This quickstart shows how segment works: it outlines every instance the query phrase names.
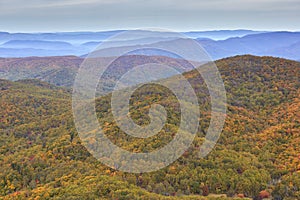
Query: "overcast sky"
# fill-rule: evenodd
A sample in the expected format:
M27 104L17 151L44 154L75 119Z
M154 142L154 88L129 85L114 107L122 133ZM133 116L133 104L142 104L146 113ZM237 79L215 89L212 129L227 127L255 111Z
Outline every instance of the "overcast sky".
M197 30L236 29L275 30L285 30L300 31L300 0L196 0L0 0L0 31L21 32L81 31L96 31L116 29L157 28L164 28L176 31Z

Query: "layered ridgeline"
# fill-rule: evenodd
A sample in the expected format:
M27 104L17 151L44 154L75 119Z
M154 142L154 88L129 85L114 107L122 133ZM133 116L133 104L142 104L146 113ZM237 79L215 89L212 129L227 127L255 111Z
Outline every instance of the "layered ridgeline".
M90 32L69 32L47 33L16 33L0 32L0 57L18 57L41 56L60 56L73 55L80 56L88 53L94 50L101 42L105 41L111 37L119 34L123 32L124 34L124 30L112 30L114 31ZM251 34L263 33L262 31L240 30L222 30L218 31L198 31L188 32L182 33L186 36L192 38L208 38L216 40L222 39L226 39L232 37L240 37ZM125 45L124 41L118 41L118 45L119 44ZM149 38L150 41L154 39Z
M112 31L110 32L88 33L68 33L22 34L0 33L0 57L15 57L44 56L66 56L70 55L77 56L84 56L95 50L100 44L104 44L101 48L108 44L115 49L108 56L117 56L116 52L125 47L146 47L145 44L154 46L165 45L168 41L173 43L185 37L179 37L176 34L170 37L162 37L162 35L157 35L154 37L147 37L147 33L143 38L137 38L125 41L113 39L110 41L109 37L116 35L123 31ZM272 56L295 60L299 60L300 42L300 32L289 32L285 31L275 32L262 32L242 30L234 31L219 31L197 32L188 32L183 34L188 38L194 39L197 42L205 49L214 60L232 56L247 54L262 56ZM154 51L147 55L156 55L163 56L162 52ZM110 49L107 45L105 51L109 53ZM142 35L148 31L141 31L142 32L138 33ZM126 34L124 31L122 34Z
M6 199L24 198L59 199L181 199L214 199L219 194L226 194L229 198L237 195L242 196L260 198L271 195L277 199L300 199L300 118L299 114L300 100L300 63L287 60L269 57L239 56L220 60L216 62L225 84L228 101L228 111L225 125L221 136L214 150L205 158L198 158L199 147L206 133L210 117L209 95L204 83L200 79L197 71L188 72L184 74L196 91L199 99L201 116L199 120L200 128L192 145L179 159L169 166L156 172L136 174L125 173L106 167L90 155L81 143L74 126L71 107L71 91L35 80L25 80L14 82L1 79L0 86L1 115L0 128L1 135L0 144L0 196ZM180 120L177 99L168 89L152 84L141 88L133 94L130 107L131 117L138 124L143 125L149 123L148 113L151 104L158 103L165 106L169 112L167 123L159 134L144 140L130 137L120 130L112 119L110 104L110 94L95 101L100 124L107 136L117 145L132 152L150 152L167 144L176 134ZM172 77L165 81L173 81Z

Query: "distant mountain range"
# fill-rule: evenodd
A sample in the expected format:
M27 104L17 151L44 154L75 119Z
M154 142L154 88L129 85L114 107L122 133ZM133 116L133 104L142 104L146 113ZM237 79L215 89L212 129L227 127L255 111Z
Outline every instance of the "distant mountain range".
M112 30L114 31L91 32L69 32L47 33L16 33L0 32L0 42L4 42L12 40L37 40L58 41L63 41L68 42L74 44L81 44L85 42L96 41L101 41L106 39L116 34L123 32L125 30ZM184 32L182 33L192 38L210 38L216 40L226 39L232 37L240 37L251 34L261 33L266 31L239 30L219 30L215 31L198 31Z
M16 33L0 32L0 42L4 43L5 42L12 40L36 40L55 41L61 41L68 42L74 44L80 44L85 42L101 40L107 39L107 38L119 33L123 31L121 30L114 30L114 31L92 32L69 32L47 33Z
M182 33L188 37L196 40L208 53L214 60L231 56L246 54L250 54L260 56L269 56L280 57L295 60L299 60L300 56L300 32L266 32L246 30L225 30L223 31L198 31ZM114 35L122 32L122 30L98 32L81 32L59 33L14 33L0 32L0 57L10 57L49 56L64 56L68 55L83 56L94 50L102 42L106 39ZM122 41L112 41L105 51L109 49L107 57L117 55L112 51L117 51L117 48L125 48L136 45L140 48L161 42L172 42L178 38L174 37L160 38L159 36L156 38L138 38L134 40ZM160 53L162 52L153 51L150 55L171 56ZM141 54L145 55L143 51Z
M250 54L260 56L269 56L280 57L295 60L299 59L300 55L300 32L273 32L267 33L248 35L240 38L239 37L231 38L225 40L217 41L206 39L196 39L210 55L212 58L217 59L237 55L246 54Z
M264 33L247 35L243 37L235 37L224 40L216 40L199 38L195 39L206 51L213 60L217 60L222 58L234 56L239 55L249 54L259 56L268 56L279 57L294 60L298 60L300 56L300 32L271 32L269 33ZM124 49L144 49L161 47L168 46L175 44L176 40L183 40L181 39L175 39L175 40L161 41L151 44L123 46L119 47L114 47L102 48L98 50L100 55L109 56L113 56L117 55L120 50L124 51ZM162 52L153 50L151 52L147 51L139 51L139 54L146 55L161 55ZM163 56L174 57L170 54L164 53Z
M7 48L29 48L42 49L46 47L48 48L46 49L54 49L52 50L60 49L64 50L65 49L70 49L74 47L70 44L70 43L58 41L50 41L32 40L11 40L1 45L2 47Z
M198 31L184 32L185 35L191 38L209 38L213 40L224 40L233 37L241 37L252 34L266 33L268 31L262 31L244 30L215 30L213 31Z

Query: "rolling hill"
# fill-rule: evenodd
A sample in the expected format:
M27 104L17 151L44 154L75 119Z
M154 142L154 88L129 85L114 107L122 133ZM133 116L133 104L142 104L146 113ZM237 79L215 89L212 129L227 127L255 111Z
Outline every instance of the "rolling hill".
M43 81L46 81L52 84L59 86L72 86L74 78L79 67L83 60L83 59L78 57L72 56L67 56L63 57L39 57L17 58L0 58L0 78L5 79L11 80L30 79L39 79Z
M16 58L0 58L0 78L5 79L11 80L32 79L38 79L53 84L57 86L62 86L69 87L73 86L74 79L81 64L85 59L73 56L63 56L61 57L38 57ZM117 59L111 67L115 69L109 73L109 77L104 77L104 81L106 81L108 85L111 81L116 79L116 77L134 67L140 65L151 62L156 63L163 63L171 65L181 72L191 70L192 66L184 60L171 58L163 56L155 56L133 55L129 55L127 56L123 56ZM105 63L106 61L112 59L103 57L97 61ZM113 89L108 86L107 91ZM93 67L100 67L101 65L96 65Z
M71 91L36 80L22 80L14 82L5 80L0 80L1 127L0 152L0 197L7 199L25 198L60 199L76 199L80 198L101 199L216 199L218 194L225 194L229 198L238 195L260 199L263 194L270 194L276 199L288 198L293 199L300 199L300 163L299 156L300 118L299 114L300 100L300 62L268 57L258 57L247 55L223 59L216 62L225 84L228 101L228 110L226 122L221 136L214 150L206 158L198 158L198 151L206 133L210 117L210 102L207 89L197 71L191 71L184 74L196 91L200 104L201 117L199 121L200 127L194 142L182 157L169 166L156 172L136 174L125 173L106 167L90 155L82 144L77 134L72 120L71 99ZM111 116L110 94L96 100L97 116L107 136L116 144L130 151L137 152L151 151L164 145L171 140L178 127L178 113L176 99L167 89L154 85L142 88L133 94L130 113L133 120L139 124L147 123L149 105L155 102L168 107L170 111L167 123L162 131L157 135L144 140L133 138L119 130ZM173 81L172 77L165 81Z

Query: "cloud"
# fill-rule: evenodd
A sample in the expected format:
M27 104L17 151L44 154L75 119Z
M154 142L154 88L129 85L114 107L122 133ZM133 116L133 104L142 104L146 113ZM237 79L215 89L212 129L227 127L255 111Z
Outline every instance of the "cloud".
M92 3L96 3L98 1L96 0L84 0L86 1L78 0L54 0L30 0L26 1L26 4L24 4L24 1L20 0L12 0L8 1L2 1L2 6L1 4L2 9L0 10L5 10L9 9L10 10L29 9L48 7L62 6L75 5L80 5Z
M242 11L242 10L249 11L269 11L282 10L294 10L292 11L299 10L300 6L300 1L298 0L241 0L217 0L203 1L185 0L183 5L180 0L174 0L172 1L163 1L159 4L162 5L169 6L169 8L185 10L212 10L235 11L235 10Z
M31 7L41 7L39 8L46 7L54 7L69 6L86 5L94 4L97 5L114 4L120 3L123 2L129 2L131 1L123 0L54 0L48 1L50 0L46 0L47 3L43 3L38 5L34 5Z
M111 28L150 27L158 27L175 28L179 27L196 29L199 27L211 27L216 26L213 29L223 26L238 28L252 28L259 24L259 29L271 27L296 27L297 21L300 17L300 0L184 0L186 1L178 0L27 0L25 4L23 0L0 0L0 29L5 29L5 27L21 27L25 24L31 24L32 27L36 26L38 28L47 26L48 28L55 27L55 29L72 27L77 30L83 27L88 30L95 24L101 27Z
M146 0L148 1L140 0L27 0L25 5L23 0L2 0L0 6L1 12L5 12L5 10L15 10L46 9L51 9L61 7L65 7L71 9L72 7L85 6L87 5L92 6L103 6L116 7L114 8L125 6L130 10L135 11L135 9L142 9L149 8L154 10L167 10L172 11L183 10L181 11L190 10L219 10L228 11L233 10L260 11L290 10L294 11L299 10L300 6L300 1L298 0L230 0L185 0L184 3L180 0Z
M14 9L14 10L18 9L43 8L60 7L69 6L88 5L93 4L98 5L113 4L117 5L119 3L125 2L129 3L133 1L131 0L27 0L25 5L23 0L2 0L1 4L0 4L2 8L1 10L8 9Z

